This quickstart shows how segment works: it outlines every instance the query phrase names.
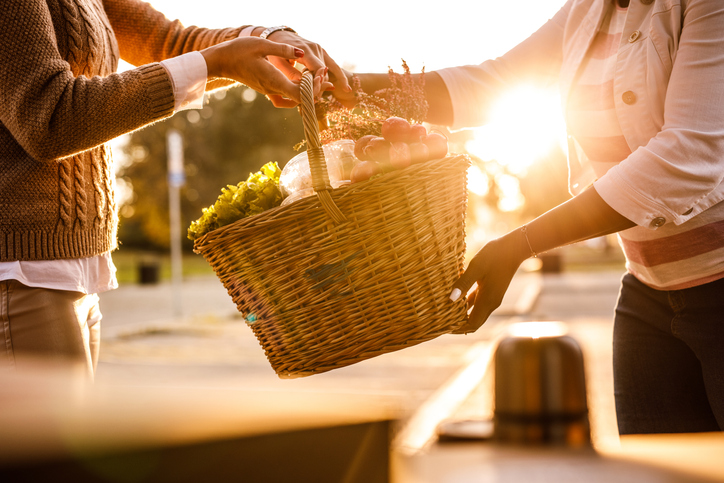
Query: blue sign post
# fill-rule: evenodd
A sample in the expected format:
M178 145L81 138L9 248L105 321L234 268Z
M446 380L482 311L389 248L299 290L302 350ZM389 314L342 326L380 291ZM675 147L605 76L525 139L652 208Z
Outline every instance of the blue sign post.
M169 213L172 285L173 289L173 313L175 317L181 317L183 313L182 306L182 262L181 239L180 189L185 183L185 176L183 156L183 138L178 131L171 129L167 135L168 177L169 201Z

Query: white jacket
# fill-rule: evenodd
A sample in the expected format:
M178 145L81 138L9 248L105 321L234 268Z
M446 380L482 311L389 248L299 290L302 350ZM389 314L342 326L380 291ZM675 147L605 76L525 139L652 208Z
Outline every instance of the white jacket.
M666 223L681 224L724 199L724 25L724 0L631 0L619 49L614 81L615 107L622 130L632 154L594 183L596 190L608 204L621 214L641 226L655 229ZM488 106L502 90L517 82L559 83L565 113L568 95L586 53L603 19L606 8L613 0L569 0L556 15L531 36L500 58L477 65L438 70L448 88L454 109L454 127L469 127L484 124ZM574 195L593 181L583 178L581 152L574 139L569 136L569 188Z

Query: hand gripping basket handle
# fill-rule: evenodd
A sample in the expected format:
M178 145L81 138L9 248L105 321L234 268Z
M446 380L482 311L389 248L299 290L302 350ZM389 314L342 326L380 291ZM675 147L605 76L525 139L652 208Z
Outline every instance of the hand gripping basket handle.
M313 82L313 74L306 69L302 75L301 86L301 104L300 108L307 144L307 150L314 191L327 215L337 224L345 222L346 218L333 201L330 192L332 188L329 179L324 153L320 141L319 128L314 105Z

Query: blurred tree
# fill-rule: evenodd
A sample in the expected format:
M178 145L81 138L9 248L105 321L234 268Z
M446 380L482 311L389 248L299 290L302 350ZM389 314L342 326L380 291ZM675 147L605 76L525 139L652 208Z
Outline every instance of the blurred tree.
M244 180L268 161L277 161L281 167L296 154L292 147L304 138L300 114L294 109L277 109L265 98L249 88L240 86L214 93L203 110L182 111L169 119L132 133L125 149L129 161L120 170L118 175L133 188L133 195L120 211L119 239L123 245L149 249L166 249L169 245L168 198L167 177L166 136L169 129L176 129L183 135L186 185L181 189L183 237L188 249L193 245L186 238L185 228L201 215L202 208L213 204L223 187Z

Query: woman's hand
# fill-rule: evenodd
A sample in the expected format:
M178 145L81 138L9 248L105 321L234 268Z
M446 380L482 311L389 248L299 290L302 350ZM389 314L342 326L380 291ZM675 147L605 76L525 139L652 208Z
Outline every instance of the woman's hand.
M454 284L450 299L457 302L462 296L465 301L465 295L476 282L478 287L467 297L468 310L472 306L467 322L453 333L462 334L476 331L489 317L494 310L499 307L514 275L522 262L532 254L520 230L516 230L498 239L490 241L474 256L464 273Z
M357 96L352 87L349 87L349 89L343 90L334 90L333 94L336 100L346 107L350 109L354 108L357 104L358 101ZM346 78L348 86L351 86L353 81L352 81L354 74L346 70L342 69L342 73ZM366 73L361 75L366 76ZM360 79L361 83L364 80Z
M526 225L527 235L519 228L485 245L475 256L462 276L456 281L450 298L455 302L477 282L477 290L467 298L468 305L473 307L466 324L454 333L465 333L477 330L500 304L514 274L522 262L535 253L542 253L561 246L621 231L636 225L617 212L602 199L593 186L572 199L554 208Z
M270 40L290 45L304 52L304 56L291 60L281 57L270 57L269 61L285 74L290 80L297 81L301 78L301 74L294 66L295 61L303 65L312 72L319 72L322 68L327 68L327 75L320 86L322 91L333 91L351 93L352 91L345 73L320 45L304 38L293 32L283 30L279 30L266 37Z
M268 96L276 107L294 107L300 103L299 81L300 73L291 67L299 75L291 79L272 63L270 59L284 59L290 67L289 62L301 60L305 55L304 51L293 46L255 37L243 37L218 44L201 51L207 63L208 76L227 78L240 82L257 91ZM324 88L331 86L325 79L327 69L323 66L315 71L314 89L315 97L321 94Z

